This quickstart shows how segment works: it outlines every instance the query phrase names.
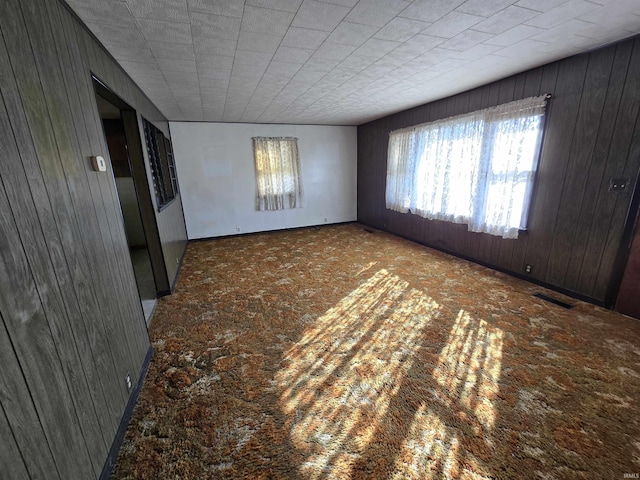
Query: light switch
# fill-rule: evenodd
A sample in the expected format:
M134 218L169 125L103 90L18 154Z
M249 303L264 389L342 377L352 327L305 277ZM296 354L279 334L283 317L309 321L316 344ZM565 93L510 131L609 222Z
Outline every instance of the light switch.
M91 159L92 166L94 171L103 172L107 171L105 159L101 156L92 156Z

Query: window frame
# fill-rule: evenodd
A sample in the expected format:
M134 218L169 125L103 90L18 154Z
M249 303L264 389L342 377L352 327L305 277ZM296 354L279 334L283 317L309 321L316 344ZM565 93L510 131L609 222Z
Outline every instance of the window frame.
M256 210L261 211L274 211L279 210L301 208L303 192L302 187L302 175L299 150L297 137L252 137L252 142L256 180ZM269 151L279 151L276 163L279 168L280 174L274 177L266 178L270 172L268 166L273 166L273 160L269 158ZM269 185L274 186L282 181L281 177L290 177L291 188L287 190L285 184L281 184L282 191L267 191L262 188ZM285 159L281 156L283 149L290 153L289 158ZM289 162L290 171L284 169L285 160ZM291 145L284 149L281 142L289 142ZM266 144L268 150L262 151L260 147ZM279 142L273 146L269 149L269 143ZM262 158L263 154L267 157L266 161Z
M517 238L520 233L526 233L530 225L539 182L539 170L546 133L550 94L527 98L395 130L389 132L388 143L385 195L386 208L401 213L410 213L426 218L455 223L467 224L469 231L481 232L506 238ZM518 125L513 129L523 137L515 137L515 145L529 141L529 151L533 150L531 158L531 168L520 171L516 167L504 171L504 178L509 179L509 172L526 176L524 193L517 193L517 184L504 180L498 184L510 189L507 196L496 197L491 195L491 180L496 158L493 152L500 134L501 121L528 121L537 119L535 129L537 133L533 146L527 132L533 131L525 125ZM456 198L452 187L429 199L420 192L427 186L418 187L425 174L431 177L444 170L448 176L451 168L457 169L468 158L468 167L472 173L472 196L463 214L448 210L446 206L456 204L449 201ZM478 151L470 150L471 158L459 154L428 153L432 146L444 145L451 151L462 137L445 135L438 131L443 128L449 130L473 128L469 132L480 132L480 137L467 136ZM510 211L505 219L503 212L493 210L490 205L503 197L510 207L516 205L522 209L517 229L516 219ZM516 162L528 161L527 156L521 157L523 150L518 150ZM496 212L503 222L490 222ZM507 138L505 145L513 146L514 137ZM507 151L508 158L513 158L511 149ZM517 201L521 194L523 201ZM432 162L436 154L436 164Z

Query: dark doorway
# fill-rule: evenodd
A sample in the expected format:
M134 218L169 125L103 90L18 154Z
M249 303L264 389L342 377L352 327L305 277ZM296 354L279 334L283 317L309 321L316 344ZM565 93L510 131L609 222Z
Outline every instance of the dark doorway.
M640 230L636 222L635 231L622 281L615 306L616 311L635 318L640 319Z
M619 312L635 318L640 319L640 228L638 224L640 213L640 170L637 176L630 203L620 249L620 257L626 260L620 260L620 275L621 279L617 293L614 309Z
M164 294L168 289L168 282L163 255L147 178L137 113L94 76L94 83L98 108L109 153L109 159L121 209L132 265L145 318L148 323L156 303L157 297Z

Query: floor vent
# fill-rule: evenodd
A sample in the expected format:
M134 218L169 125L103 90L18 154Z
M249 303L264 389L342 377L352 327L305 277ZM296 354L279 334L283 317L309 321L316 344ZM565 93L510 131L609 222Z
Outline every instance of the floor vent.
M569 304L562 301L546 295L542 293L535 293L537 294L533 294L533 296L538 298L552 303L566 309L570 309L574 308L574 305Z

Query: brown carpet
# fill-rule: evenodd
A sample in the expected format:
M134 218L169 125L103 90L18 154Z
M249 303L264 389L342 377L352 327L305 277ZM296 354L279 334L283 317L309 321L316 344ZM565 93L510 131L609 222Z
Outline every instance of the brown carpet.
M348 224L190 243L175 295L160 300L150 328L155 354L119 458L115 479L211 479L224 478L279 479L529 478L552 479L578 478L615 479L640 472L640 322L559 294L381 232L367 233L360 224ZM541 291L577 306L570 311L530 296Z

